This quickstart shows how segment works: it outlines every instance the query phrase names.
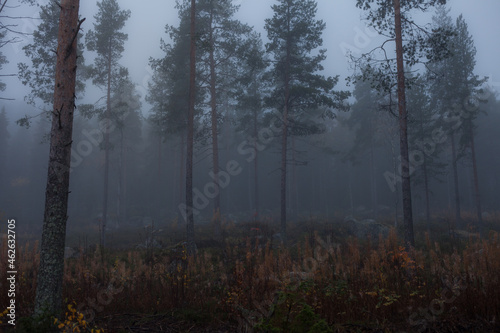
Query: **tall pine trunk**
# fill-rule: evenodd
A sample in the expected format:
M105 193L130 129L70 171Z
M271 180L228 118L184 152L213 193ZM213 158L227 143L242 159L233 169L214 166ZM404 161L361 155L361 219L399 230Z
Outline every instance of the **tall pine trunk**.
M254 214L254 219L255 221L259 220L260 209L259 206L259 189L258 166L258 149L255 148L254 171L254 207L255 211ZM256 140L258 136L258 120L257 109L254 109L253 116L253 136ZM254 92L256 96L256 88Z
M411 187L409 161L408 136L407 129L407 118L408 116L406 107L405 84L402 32L400 0L394 0L395 18L395 33L397 65L398 99L399 122L400 134L400 145L402 186L403 211L405 234L405 244L407 251L414 247L414 236L413 225L412 208Z
M459 184L458 176L457 159L455 140L454 133L451 131L450 135L452 154L452 165L453 173L455 204L455 222L451 229L453 229L457 227L461 221L461 207L460 203Z
M120 155L119 162L120 160L119 171L119 186L118 207L117 211L119 219L119 222L117 226L124 225L127 219L126 212L126 200L127 195L126 190L127 187L126 182L127 178L126 173L126 153L124 133L124 129L122 129L120 135Z
M109 134L110 124L111 102L111 74L112 60L111 43L109 43L108 62L107 67L107 99L105 117L104 147L105 158L104 165L104 173L103 196L103 214L102 219L101 242L101 250L102 252L105 245L105 238L107 222L108 203L109 177Z
M475 150L474 137L472 121L470 121L469 131L471 148L471 154L473 170L473 174L475 194L475 201L477 213L478 223L478 230L481 235L482 233L482 223L483 225L482 217L481 204L479 188L479 183L478 176L476 159Z
M282 132L281 163L281 194L280 215L281 233L284 240L286 236L287 213L286 208L287 176L287 145L288 123L288 103L286 98L284 110L283 115ZM286 86L285 90L286 92L285 96L289 95L288 94L288 85L286 82Z
M179 176L178 200L178 203L180 203L183 201L185 186L185 182L184 184L185 178L184 171L186 166L184 162L186 158L185 155L186 147L186 143L185 145L186 140L185 133L181 133L180 151Z
M187 128L187 143L186 166L186 216L187 224L186 228L187 236L187 250L190 255L194 255L196 251L193 209L193 164L194 142L194 113L195 105L196 73L196 0L191 0L190 27L190 75L189 98Z
M426 217L427 231L430 232L430 222L431 218L430 213L430 203L429 186L429 182L428 167L426 155L424 153L423 158L423 166L422 164L424 179L424 185L426 212ZM423 122L420 122L420 138L424 138L425 136Z
M287 151L288 129L289 104L290 94L290 65L291 58L290 41L287 39L284 80L284 106L282 124L281 170L281 182L280 211L280 221L282 238L286 241L287 213L286 208L287 180ZM290 18L291 16L290 9L288 6L287 21L287 36L290 36Z
M73 118L75 106L75 95L77 48L77 37L80 25L83 21L78 22L79 0L62 0L60 4L61 9L58 34L58 41L53 110L47 182L46 189L44 219L40 260L34 310L35 315L49 314L57 317L62 309L62 288L64 265L64 256L66 229L69 189Z
M210 66L210 92L211 98L210 102L211 110L211 122L212 144L212 155L214 179L215 188L214 207L213 219L214 227L214 239L220 239L221 235L220 204L219 168L219 161L217 117L216 83L215 60L214 56L215 48L213 33L213 13L214 9L212 5L210 12L210 30L209 34L210 44L209 58Z

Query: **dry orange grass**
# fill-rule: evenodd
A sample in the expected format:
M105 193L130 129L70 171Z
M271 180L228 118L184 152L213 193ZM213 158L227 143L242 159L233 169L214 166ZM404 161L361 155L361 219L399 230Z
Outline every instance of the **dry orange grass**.
M64 298L67 304L72 304L91 321L98 321L111 314L136 313L169 313L185 309L196 309L203 313L203 320L209 322L228 321L241 328L264 322L279 328L285 321L292 322L300 319L304 309L313 309L315 321L319 317L332 326L342 323L361 323L389 328L415 329L439 320L463 322L479 320L492 323L500 318L500 240L499 233L491 233L487 239L469 241L464 250L446 253L427 236L425 246L407 254L393 230L387 238L360 243L354 238L343 244L332 243L316 234L301 241L291 248L272 247L270 242L263 244L247 239L245 245L227 245L222 249L203 249L194 257L188 257L182 245L168 251L133 250L106 255L103 261L98 250L66 262L64 277ZM40 250L36 243L18 248L17 263L19 267L17 301L20 316L28 316L32 312ZM0 249L0 261L4 267L7 257L5 244ZM8 303L6 292L0 295L0 313ZM6 274L3 266L0 272L0 281L5 281ZM288 310L286 317L281 315L283 306ZM439 312L431 307L439 306Z

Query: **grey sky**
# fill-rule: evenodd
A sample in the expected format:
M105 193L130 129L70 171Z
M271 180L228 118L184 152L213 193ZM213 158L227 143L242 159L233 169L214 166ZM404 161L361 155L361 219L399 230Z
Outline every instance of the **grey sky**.
M178 23L174 0L118 0L122 9L129 9L133 12L124 30L130 35L121 63L128 68L142 95L146 92L147 82L150 76L148 61L150 57L161 57L162 53L159 47L160 38L168 39L164 28L167 23L175 25ZM355 7L355 0L318 0L318 17L326 22L327 27L323 37L328 58L325 64L325 75L341 75L341 86L346 76L350 74L348 62L341 49L349 46L354 47L353 51L367 51L379 44L381 39L360 35L359 31L365 31L366 25L360 19L363 13ZM500 89L500 67L497 63L500 58L500 48L497 35L500 30L500 0L450 0L449 6L454 17L462 13L468 24L477 49L477 60L476 73L481 76L490 76L496 89ZM251 25L266 38L264 28L264 20L272 15L270 6L275 2L268 0L235 0L242 5L237 17ZM21 47L30 41L24 37L22 42L2 50L11 63L5 66L5 72L15 72L19 61L25 61ZM10 104L19 106L19 102L25 93L22 85L14 78L4 79L8 86L2 96L17 98L17 102L5 102L8 109ZM81 4L81 16L87 19L83 25L84 33L92 28L93 17L97 10L96 1L84 0ZM21 30L28 32L33 30L38 21L32 20L24 20L21 25ZM36 16L36 8L23 7L23 14ZM96 100L95 94L100 93L90 88L87 97L88 101Z

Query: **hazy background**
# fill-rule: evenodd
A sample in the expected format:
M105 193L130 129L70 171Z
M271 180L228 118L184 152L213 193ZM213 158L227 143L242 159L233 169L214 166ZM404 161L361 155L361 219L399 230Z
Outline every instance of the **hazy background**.
M175 26L179 23L174 1L147 0L143 1L124 0L119 2L121 9L131 9L131 16L123 29L129 36L120 64L127 67L142 99L142 129L137 132L129 169L129 216L151 216L158 221L168 222L177 215L178 195L176 191L182 184L178 170L181 162L177 140L162 142L152 134L145 120L149 116L150 107L144 100L152 73L148 65L149 57L160 58L164 55L160 48L160 38L169 41L164 29L166 24ZM306 153L303 159L308 161L307 167L297 167L297 188L289 197L293 219L307 214L341 218L355 212L369 217L370 196L368 188L370 170L363 164L354 168L342 162L340 153L348 149L352 141L352 135L343 126L333 126L331 132L305 140L298 140L297 149ZM28 90L14 77L2 79L8 86L0 95L14 101L0 101L0 107L4 106L9 116L9 142L8 169L13 180L0 199L0 211L15 215L34 227L41 228L48 148L44 136L49 130L48 124L36 121L30 130L22 129L14 122L26 114L35 115L39 111L22 101ZM381 44L382 38L372 35L362 20L363 12L355 7L355 0L318 0L318 17L327 23L323 38L328 57L324 64L324 76L340 75L339 89L353 89L345 85L345 78L351 74L350 65L344 53L349 48L356 56ZM490 77L489 86L500 90L500 47L498 37L500 29L500 0L451 0L449 4L453 18L463 13L476 47L476 75ZM484 211L498 211L500 180L497 172L500 167L498 141L498 103L484 107L490 116L479 119L480 135L476 141ZM72 175L70 226L83 221L95 221L101 209L102 169L102 153L96 149ZM231 137L224 136L221 142L221 166L233 158L241 162L243 173L231 182L231 186L223 194L222 206L225 212L238 219L251 219L251 168L237 152L238 145L245 139L238 135ZM276 217L279 204L279 177L277 148L271 145L264 153L259 167L262 185L262 211L271 218ZM378 206L390 216L392 211L400 209L399 194L390 191L383 176L384 171L391 170L390 153L387 147L382 147L377 153L376 183L379 194ZM254 27L266 42L264 19L271 17L273 0L242 0L240 10L236 17ZM31 41L29 36L19 36L20 42L6 46L1 50L10 62L4 66L4 73L17 73L17 62L29 62L21 48ZM433 211L440 212L450 208L451 200L451 183L448 174L440 183L433 183ZM9 11L10 16L32 16L18 21L18 29L29 34L38 24L36 7L22 5ZM472 209L474 201L468 161L460 165L462 181L461 193L465 210ZM81 17L87 18L82 27L84 33L91 29L97 9L96 1L81 1ZM196 165L195 186L202 187L209 180L210 158L199 158ZM105 94L88 82L84 98L76 103L93 103ZM75 143L81 138L81 128L95 126L95 121L78 121L75 126ZM416 217L421 213L422 197L415 189ZM430 22L431 12L416 18L417 22L423 24ZM197 220L210 220L210 205ZM86 64L92 63L92 55L85 50ZM325 145L338 153L325 154ZM110 187L116 186L116 180L111 180ZM110 198L110 212L115 209ZM111 199L117 193L110 191Z
M130 0L119 0L122 9L130 9L132 13L124 29L129 38L125 45L125 52L121 64L129 69L132 79L141 88L146 89L151 72L147 62L150 57L158 58L162 55L159 42L161 38L168 40L165 30L165 24L176 25L178 21L174 0L146 0L141 2ZM462 13L469 26L469 31L473 35L477 53L476 74L490 77L493 86L500 87L500 67L498 63L500 56L500 46L498 35L500 24L498 17L500 10L500 0L482 0L478 1L462 0L451 0L448 5L451 9L451 16L456 17ZM340 75L342 85L346 76L351 75L349 63L343 52L343 46L356 46L357 31L365 31L367 25L361 20L363 12L355 7L355 0L318 0L318 17L327 23L323 36L324 44L328 57L325 63L325 75ZM242 6L236 17L254 27L260 33L265 41L267 37L264 28L264 20L272 15L271 5L274 1L266 0L235 0ZM29 36L24 36L19 43L4 48L3 52L10 62L4 66L4 73L17 73L17 62L26 62L22 47L30 42ZM6 78L7 89L0 94L4 97L15 98L16 102L4 102L8 110L10 105L18 107L27 91L16 78ZM97 11L96 1L81 1L80 15L86 19L82 27L84 33L92 28L93 18ZM17 15L34 17L38 16L37 8L24 5L10 12ZM23 19L19 25L21 31L31 33L36 27L38 20ZM380 39L374 37L362 51L366 52L379 44ZM420 23L429 22L430 14L417 18ZM86 51L87 63L91 62L92 58ZM93 95L89 85L87 95ZM48 3L44 0L38 3Z

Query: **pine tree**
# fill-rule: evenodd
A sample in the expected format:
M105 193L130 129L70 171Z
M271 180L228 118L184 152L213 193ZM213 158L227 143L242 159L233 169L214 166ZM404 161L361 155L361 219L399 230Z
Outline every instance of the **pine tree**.
M334 78L330 77L326 78L319 73L323 68L321 64L326 58L326 50L317 48L322 46L322 33L325 28L325 22L315 19L318 4L312 0L280 0L277 4L272 6L274 13L273 17L266 20L265 28L270 42L265 46L274 59L274 65L269 74L274 88L266 104L280 113L282 126L281 133L281 174L280 219L282 236L286 237L287 210L286 205L287 181L287 161L288 139L295 122L300 124L305 112L323 107L332 108L336 107L343 108L341 103L346 97L346 93L334 93L332 90L338 81L338 77ZM329 108L326 113L331 115ZM311 130L305 126L306 131ZM317 53L313 54L317 49Z
M79 0L62 0L60 4L60 12L56 69L55 75L54 104L52 115L52 123L47 183L46 189L44 221L34 312L36 316L58 317L62 308L62 288L64 265L64 255L69 189L69 184L73 119L75 104L75 95L77 56L77 39L82 21L78 22Z
M368 81L357 81L353 91L353 96L356 100L351 107L351 113L349 118L345 122L348 127L355 132L354 144L345 157L354 165L360 163L359 158L368 153L370 168L370 189L372 208L375 215L377 215L377 193L375 163L375 151L377 146L381 145L382 139L380 135L380 116L381 108L380 103L381 97Z
M24 98L30 105L36 105L43 110L52 108L54 96L53 92L54 86L54 77L56 62L53 51L57 49L58 23L58 19L60 12L60 8L56 2L51 2L40 7L40 16L41 22L33 33L33 42L23 47L26 56L31 60L31 64L22 63L18 63L19 77L24 85L29 87L32 91ZM83 48L83 43L79 42L78 49L80 53L77 59L77 78L76 89L77 93L82 93L85 87L84 83L85 71L84 58L82 55ZM30 119L26 117L17 122L21 125L29 125Z
M160 139L165 141L172 140L178 141L179 148L178 152L180 161L186 161L186 150L187 142L186 137L188 122L188 105L190 86L190 38L191 5L185 1L177 3L178 14L180 22L178 27L166 25L166 31L171 39L171 43L161 42L161 48L165 53L164 57L157 59L150 58L150 65L154 72L149 86L149 90L146 99L152 106L150 119L159 133ZM202 116L203 101L206 95L200 86L202 83L200 78L203 74L197 70L195 83L196 87L195 106L193 124L194 136L200 127L199 120ZM178 197L174 199L176 206L181 207L179 213L179 220L182 216L186 217L184 210L185 198L183 195L185 191L184 176L186 165L184 162L179 164L179 176ZM200 62L200 56L196 53L196 63ZM195 36L199 36L201 32L197 32Z
M103 88L106 92L106 105L102 113L106 124L106 128L111 128L112 96L112 88L119 85L117 82L126 75L126 70L121 67L118 62L124 51L124 42L128 39L128 35L121 31L130 15L130 10L121 10L116 0L104 0L97 3L99 10L95 17L94 30L89 31L86 36L87 50L97 52L94 64L90 70L90 74L94 84ZM109 132L107 129L104 134L104 152L105 156L104 173L103 204L102 223L101 246L105 246L105 231L107 223L108 207L109 160L110 151Z
M209 99L207 103L210 107L210 124L212 144L212 163L215 187L214 191L217 195L213 198L214 204L213 220L214 224L214 237L219 240L221 236L221 215L219 175L220 170L219 163L219 123L222 116L220 110L221 101L231 88L234 81L227 72L235 73L245 45L243 41L247 38L251 30L250 27L233 18L234 14L237 12L238 6L233 5L231 0L202 0L198 2L197 11L199 17L198 21L199 41L198 53L201 59L199 69L207 77L206 84L209 88Z
M444 174L443 169L447 166L439 161L439 155L442 151L442 145L434 141L435 133L440 130L440 123L438 115L435 109L431 107L429 92L426 88L427 81L423 77L419 77L414 80L414 83L408 91L408 109L409 117L408 121L409 125L409 146L412 153L411 161L412 165L411 173L413 184L423 186L425 202L427 227L429 228L430 224L430 183L431 179L439 179Z
M368 12L366 19L370 25L383 35L389 38L387 42L394 41L395 45L396 57L392 59L388 58L384 43L378 48L385 56L384 60L374 59L374 52L362 55L361 59L357 59L357 63L362 63L363 67L373 66L373 63L382 64L374 70L370 72L371 78L361 75L358 79L369 79L377 83L380 89L390 92L395 84L397 88L400 137L401 174L403 210L405 233L405 245L408 250L414 247L414 240L412 202L407 121L408 117L406 97L406 87L409 83L405 75L405 65L410 67L424 60L429 61L435 61L445 56L447 50L443 47L451 32L437 29L430 32L419 26L410 18L410 12L414 9L425 11L438 3L445 3L447 0L411 0L407 1L393 0L357 0L356 6Z
M111 97L111 109L110 118L117 130L113 132L110 138L110 144L117 148L116 150L118 169L117 218L118 216L117 225L124 224L127 220L127 173L130 147L139 145L141 138L141 122L139 113L141 105L140 97L127 73L123 73L124 75L116 83L116 87L113 87L113 94Z
M234 96L237 102L239 125L236 130L251 138L249 143L251 151L247 161L253 163L253 182L254 186L253 190L254 196L253 200L254 220L258 221L260 212L259 203L259 179L258 175L259 157L259 151L265 148L259 143L258 134L263 125L264 119L264 105L263 100L267 90L269 88L265 82L265 76L268 65L268 61L265 57L265 51L259 34L253 34L248 40L246 48L247 50L241 63L241 74L236 82L236 89L234 92ZM244 149L244 147L238 147L239 150Z
M460 200L458 189L458 180L459 182L457 163L465 154L466 150L470 150L470 157L472 161L472 174L474 182L475 201L478 225L481 229L482 221L481 205L474 139L475 123L480 110L479 105L485 98L481 94L480 86L486 81L474 74L475 60L476 51L473 39L468 30L467 24L461 14L456 20L454 25L447 9L443 6L438 9L434 21L435 28L452 28L456 33L452 36L448 46L451 56L431 66L431 75L433 103L439 110L442 116L450 138L452 153L452 165L455 187L455 224L461 221Z
M194 142L194 119L196 99L196 0L191 0L190 17L190 52L189 71L190 75L189 84L188 113L187 111L187 137L186 170L186 205L185 209L186 215L186 232L187 250L190 255L196 255L196 250L193 209L193 164Z

